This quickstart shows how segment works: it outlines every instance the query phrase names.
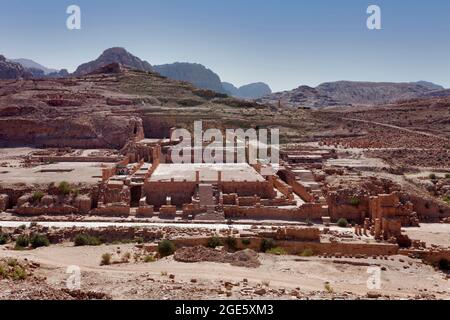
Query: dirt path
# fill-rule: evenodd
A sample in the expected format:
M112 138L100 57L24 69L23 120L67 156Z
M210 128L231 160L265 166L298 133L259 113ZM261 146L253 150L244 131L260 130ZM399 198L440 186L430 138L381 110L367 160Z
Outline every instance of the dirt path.
M450 140L449 139L445 137L438 135L430 133L418 131L401 127L389 124L382 123L373 121L359 119L342 117L341 119L346 120L364 123L372 124L382 126L388 128L395 129L410 133L422 135L439 139L446 141Z

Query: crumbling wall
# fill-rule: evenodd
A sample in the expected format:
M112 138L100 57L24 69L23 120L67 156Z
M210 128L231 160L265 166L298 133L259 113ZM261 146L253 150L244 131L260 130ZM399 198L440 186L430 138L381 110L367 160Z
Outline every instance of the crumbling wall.
M171 197L171 204L176 206L180 208L184 205L192 202L192 198L196 192L197 184L194 182L181 181L177 181L169 182L171 181L163 182L164 181L158 182L149 181L144 184L143 190L146 197L148 205L153 205L158 210L161 206L166 205L167 201L167 197Z

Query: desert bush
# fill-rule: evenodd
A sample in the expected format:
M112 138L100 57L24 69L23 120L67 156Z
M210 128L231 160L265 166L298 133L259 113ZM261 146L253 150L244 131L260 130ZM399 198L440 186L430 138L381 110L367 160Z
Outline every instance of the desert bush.
M41 191L35 191L32 196L32 201L35 202L40 202L43 197L44 197L44 193Z
M65 181L61 181L58 186L58 190L59 194L63 195L67 195L71 193L72 189L69 183Z
M436 174L433 173L429 175L429 179L432 180L436 180L437 178Z
M6 244L9 240L9 235L5 233L0 232L0 245L2 245Z
M91 236L87 234L82 233L75 236L74 241L74 245L77 246L96 246L101 245L101 241L97 237Z
M225 243L229 249L236 250L237 246L237 241L235 237L232 237L230 236L225 239Z
M110 253L104 253L101 258L101 265L110 265L111 263L111 259L112 257Z
M354 198L351 198L350 203L352 206L358 206L360 203L360 199L356 197L352 197Z
M243 245L247 246L251 244L251 243L250 239L244 238L246 239L242 239L241 242Z
M450 179L450 173L446 173L448 174L445 174L445 178L448 179Z
M122 262L127 263L128 263L131 258L131 253L129 252L127 252L123 254L122 259L121 257Z
M15 247L16 249L27 248L29 245L30 241L28 236L26 235L19 235L17 239L16 240Z
M301 254L302 257L309 257L314 255L314 251L312 249L308 248L304 250Z
M208 243L207 246L211 248L215 248L223 245L221 239L218 237L217 236L213 236L208 239Z
M443 199L443 201L449 204L450 204L450 196L444 196Z
M145 242L143 237L135 237L134 239L134 243L135 242L139 244L141 244Z
M146 255L144 258L144 262L147 263L148 263L156 261L155 257L152 255Z
M175 251L175 245L171 241L164 239L158 245L158 252L162 258L163 257L164 257L172 255Z
M40 234L35 234L31 237L30 241L32 248L36 249L37 248L42 247L46 247L50 245L49 239L48 239L46 235Z
M271 249L276 247L275 241L272 239L263 239L261 243L261 250L262 252L266 252Z
M279 247L276 247L272 248L266 251L266 253L270 254L279 255L287 255L287 251L283 248Z
M348 225L348 221L344 218L340 218L342 219L339 219L337 223L339 227L341 227L346 228Z
M22 266L18 265L16 266L15 266L11 276L14 281L22 280L26 279L27 275L27 273L25 269Z
M333 293L334 291L330 284L329 283L325 283L324 287L327 292L329 293Z

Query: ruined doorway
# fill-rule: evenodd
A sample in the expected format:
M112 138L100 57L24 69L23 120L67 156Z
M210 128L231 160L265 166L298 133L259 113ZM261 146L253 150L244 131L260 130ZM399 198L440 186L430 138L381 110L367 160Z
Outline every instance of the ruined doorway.
M131 207L135 208L139 207L139 203L141 198L142 198L142 186L132 186L130 190L131 201L130 206L131 204Z

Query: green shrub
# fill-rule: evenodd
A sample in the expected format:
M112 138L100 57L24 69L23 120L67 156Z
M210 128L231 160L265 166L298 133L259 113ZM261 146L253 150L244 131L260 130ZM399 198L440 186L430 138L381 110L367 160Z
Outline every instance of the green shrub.
M111 263L111 259L112 257L110 253L105 253L102 255L101 264L102 265L110 265Z
M445 178L448 179L450 179L450 173L446 173L448 174L445 174Z
M50 245L50 243L46 235L40 234L35 234L31 237L30 241L32 248L36 249L37 248L42 247L46 247Z
M429 175L429 179L432 180L436 180L437 178L436 174L433 173Z
M359 198L355 197L352 197L354 198L351 198L350 203L352 206L357 206L361 203L360 202Z
M26 235L19 235L17 239L16 240L15 247L16 249L27 248L29 245L29 237Z
M61 181L58 186L58 190L59 194L63 195L67 195L71 193L72 189L69 183L65 181Z
M96 246L101 245L101 241L97 237L91 236L87 234L82 233L75 236L74 241L74 245L77 246Z
M0 245L4 245L4 244L8 243L9 239L9 235L5 233L0 232Z
M348 221L344 218L340 218L342 219L339 219L337 223L339 227L341 227L346 228L348 225Z
M329 283L325 283L324 287L327 292L329 293L333 293L334 291L334 290Z
M450 196L444 196L443 199L443 201L449 204L450 204Z
M18 265L16 266L15 266L11 276L14 281L22 280L26 279L27 275L27 273L25 269L22 266Z
M141 244L145 242L143 237L135 237L134 240L134 242L138 243L136 244Z
M263 239L261 243L261 250L262 252L266 252L271 249L276 247L275 241L272 239Z
M235 237L232 237L230 236L226 238L225 241L226 244L229 249L236 250L237 246L237 241Z
M272 248L266 251L266 253L277 255L287 255L287 251L283 248L279 247L274 247L276 248Z
M35 191L32 196L32 201L35 202L40 202L43 197L44 197L44 193L41 191Z
M156 260L154 256L152 255L148 255L144 257L144 262L147 263L155 262Z
M175 251L175 245L171 241L164 239L158 245L158 252L162 258L163 257L164 257L172 255Z
M301 254L302 257L310 257L314 255L314 251L312 249L308 248L304 250Z
M210 238L209 237L207 246L211 248L215 248L223 245L221 239L219 237L215 236L214 236Z
M250 239L244 238L246 239L242 239L241 242L243 245L247 246L251 244L251 243Z

